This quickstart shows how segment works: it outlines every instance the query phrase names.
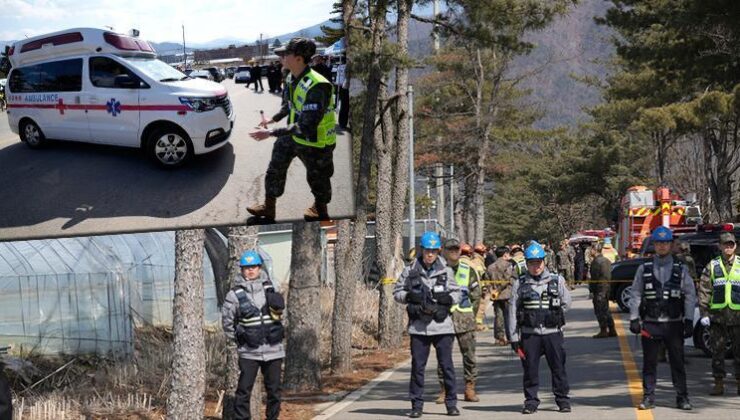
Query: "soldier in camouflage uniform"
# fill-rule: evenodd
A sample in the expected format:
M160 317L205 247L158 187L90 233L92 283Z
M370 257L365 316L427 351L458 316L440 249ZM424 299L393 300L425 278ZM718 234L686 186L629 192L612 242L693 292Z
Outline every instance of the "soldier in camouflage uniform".
M593 296L593 302L594 312L601 330L592 338L604 338L617 336L615 329L614 321L609 310L609 298L611 274L611 264L609 260L602 255L603 243L597 243L592 246L590 251L593 259L590 268L591 281L589 284L589 289Z
M258 141L264 140L271 136L278 137L273 148L271 159L265 178L265 202L248 208L249 213L267 222L274 222L276 201L283 193L288 169L294 158L298 157L306 168L307 181L315 198L314 205L305 211L304 216L305 221L328 220L327 204L331 201L332 193L330 180L334 172L333 159L336 137L335 127L336 123L333 89L333 85L317 72L311 69L307 64L315 53L316 47L313 41L303 38L293 38L286 46L275 50L290 73L286 83L281 110L269 120L260 123L262 130L250 133L251 137ZM285 128L267 130L267 125L278 121L289 115L289 125Z
M561 243L560 248L556 256L558 273L565 278L569 289L573 290L574 286L574 279L573 272L574 268L572 251L574 250L569 246L567 240L566 240Z
M731 339L734 362L735 377L738 381L737 392L740 396L740 284L740 260L736 255L736 242L734 234L730 232L723 232L720 236L720 246L722 255L712 260L705 268L700 279L698 293L699 308L701 317L701 324L709 328L712 356L712 372L714 379L714 387L709 395L724 395L724 389L726 340Z
M494 336L496 340L496 345L507 345L509 336L508 327L508 302L511 296L511 288L512 282L515 277L515 271L511 261L510 251L508 247L503 246L496 249L497 260L488 268L488 276L494 282L492 292L492 296L494 311Z
M673 252L675 257L686 265L692 278L696 283L697 272L696 268L696 264L691 254L690 244L687 242L676 238L673 243Z
M464 401L479 402L475 389L478 372L475 353L476 347L476 325L474 308L479 304L481 297L481 286L479 282L479 276L476 269L461 260L460 243L457 239L447 239L444 243L443 255L449 268L454 272L456 281L461 290L463 296L460 304L452 307L451 316L460 350L463 360L465 384ZM445 402L445 393L443 383L443 372L442 367L438 365L438 375L441 391L436 401L439 405Z

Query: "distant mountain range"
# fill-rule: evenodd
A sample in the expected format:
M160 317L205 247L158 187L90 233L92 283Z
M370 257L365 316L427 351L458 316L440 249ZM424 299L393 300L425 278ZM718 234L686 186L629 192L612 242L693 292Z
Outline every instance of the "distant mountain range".
M610 4L602 0L583 0L569 15L558 20L545 30L531 34L529 38L538 47L529 55L518 59L512 67L517 74L529 72L533 73L521 86L532 91L527 101L541 109L544 115L536 125L541 128L549 128L563 125L573 127L589 119L584 110L601 101L600 91L576 80L577 77L604 77L608 70L604 64L615 51L610 41L611 33L608 29L595 23L594 17L604 15ZM409 28L410 54L420 60L432 53L431 24L412 21ZM265 40L271 44L277 39L284 43L294 36L315 37L321 35L321 25L337 27L337 23L328 20L315 25ZM256 41L235 38L214 40L206 43L187 44L188 52L195 49L224 48L232 45L241 46ZM181 52L182 44L168 42L154 43L155 49L163 55ZM431 7L414 8L414 13L423 16L431 15ZM412 69L411 81L425 73L428 69ZM10 42L0 41L0 48Z
M278 38L281 42L285 42L296 36L303 36L313 38L322 35L321 26L327 26L337 28L341 25L330 20L289 33L273 37L267 38L263 40L271 45ZM231 45L240 46L248 44L253 44L257 41L251 38L251 40L239 38L222 38L203 43L187 43L187 33L186 31L186 50L189 52L196 50L219 48L226 48ZM158 53L163 55L181 53L183 44L171 42L158 42L149 40L152 45ZM14 40L6 41L0 41L0 48L4 48L5 45L9 45L17 41Z

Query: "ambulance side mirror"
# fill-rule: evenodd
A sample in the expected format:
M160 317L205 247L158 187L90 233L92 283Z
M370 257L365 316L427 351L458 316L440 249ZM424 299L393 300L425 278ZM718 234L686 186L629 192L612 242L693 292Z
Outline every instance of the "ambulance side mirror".
M140 87L140 82L138 78L132 77L129 75L125 74L123 75L119 75L115 77L114 82L116 87L124 88L135 89Z

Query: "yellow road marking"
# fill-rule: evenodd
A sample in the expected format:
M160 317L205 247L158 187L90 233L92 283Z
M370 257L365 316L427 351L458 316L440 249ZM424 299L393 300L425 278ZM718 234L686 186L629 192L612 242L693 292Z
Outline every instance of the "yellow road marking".
M628 388L636 414L637 420L654 420L652 410L639 410L637 407L642 399L642 381L630 347L628 341L627 331L623 324L628 321L623 320L624 316L612 310L615 321L615 328L618 336L618 340L624 368L628 383Z

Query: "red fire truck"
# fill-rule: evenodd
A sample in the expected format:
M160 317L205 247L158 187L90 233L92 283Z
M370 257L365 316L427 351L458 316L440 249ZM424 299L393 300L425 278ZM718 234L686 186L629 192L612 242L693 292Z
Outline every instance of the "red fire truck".
M672 192L666 187L659 187L654 191L644 186L634 186L629 188L621 201L617 231L617 250L621 259L638 257L644 239L657 227L662 225L671 228L676 233L696 232L696 225L702 224L702 215L694 193L688 194L684 198Z

